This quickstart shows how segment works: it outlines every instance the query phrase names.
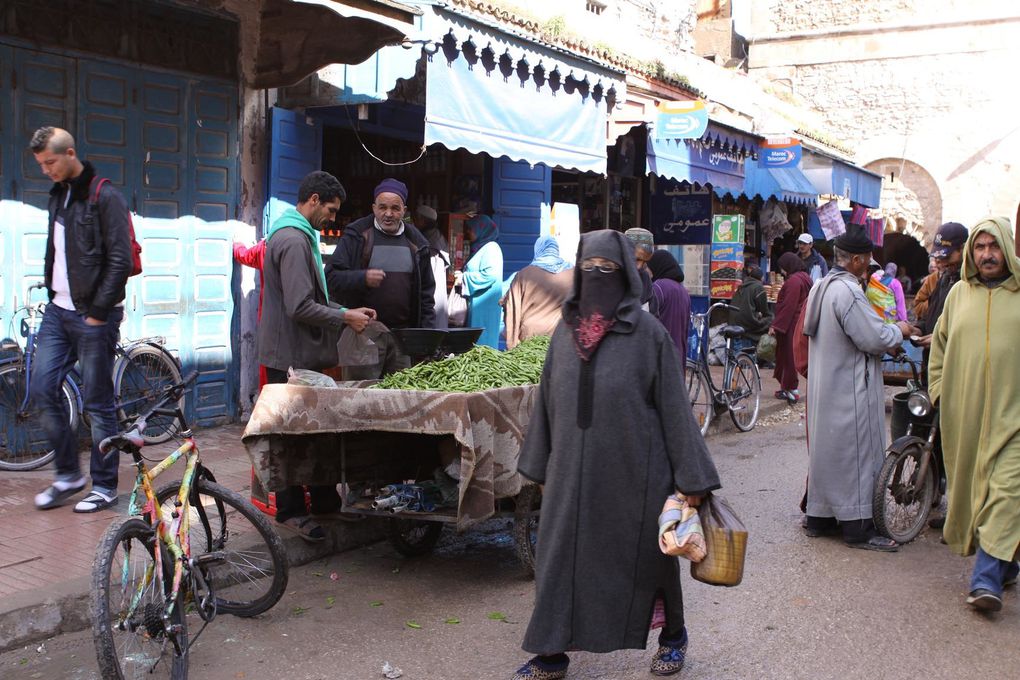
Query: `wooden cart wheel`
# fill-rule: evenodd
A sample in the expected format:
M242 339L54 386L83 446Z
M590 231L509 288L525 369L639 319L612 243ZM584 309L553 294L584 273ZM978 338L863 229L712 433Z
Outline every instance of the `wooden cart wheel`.
M409 519L393 519L388 524L388 537L391 543L398 552L407 557L418 557L431 553L439 539L443 529L443 523Z
M535 572L535 559L538 530L539 512L541 500L541 491L537 484L529 484L523 487L515 499L515 514L513 532L514 544L517 555L527 574L533 577Z

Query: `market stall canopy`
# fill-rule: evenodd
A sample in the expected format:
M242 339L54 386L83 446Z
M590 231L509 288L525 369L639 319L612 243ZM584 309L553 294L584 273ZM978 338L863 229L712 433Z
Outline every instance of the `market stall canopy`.
M450 149L463 148L473 153L486 153L493 157L507 156L511 160L606 174L607 119L609 107L624 96L624 72L577 57L551 45L507 33L505 29L451 12L441 11L446 27L437 52L427 62L425 145L440 144Z
M753 155L757 145L757 140L734 131L729 131L709 123L709 127L701 138L696 140L672 139L656 139L654 125L650 124L647 138L646 165L647 172L663 178L685 181L701 185L710 184L718 195L729 193L738 195L743 191L745 182L744 159Z
M399 44L414 30L415 19L422 14L418 9L388 0L265 0L262 7L259 42L252 86L258 88L280 87L294 84L327 64L355 64L365 61L384 46Z
M798 167L783 167L765 168L759 167L757 161L749 158L745 162L745 180L743 193L749 197L761 196L764 200L773 197L786 202L807 205L817 204L818 192L808 179Z
M805 147L802 159L802 170L818 194L839 196L869 208L877 208L880 204L882 189L882 176L858 167L850 163Z

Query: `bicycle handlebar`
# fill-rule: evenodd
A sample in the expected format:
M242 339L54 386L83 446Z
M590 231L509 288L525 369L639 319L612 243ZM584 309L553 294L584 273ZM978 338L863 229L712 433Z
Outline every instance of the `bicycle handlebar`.
M715 308L724 308L730 311L739 311L739 308L728 303L722 302L718 302L711 305L706 312L693 314L694 317L698 317L707 318Z

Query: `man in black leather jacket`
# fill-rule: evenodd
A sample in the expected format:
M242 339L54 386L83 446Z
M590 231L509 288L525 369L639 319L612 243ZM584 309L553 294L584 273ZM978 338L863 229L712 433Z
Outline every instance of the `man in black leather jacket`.
M30 396L40 413L40 422L50 446L55 450L56 481L34 498L37 509L55 508L85 488L87 482L80 469L76 433L69 425L66 406L62 402L61 384L77 360L82 370L84 411L90 416L93 443L90 468L93 490L75 506L74 512L94 512L117 504L118 456L105 458L98 452L98 442L118 431L112 371L121 320L126 282L133 267L128 207L121 193L108 183L98 184L93 166L76 155L74 138L64 129L43 126L33 136L30 147L43 173L55 182L50 194L48 232L45 261L45 282L50 298L38 335L32 371Z

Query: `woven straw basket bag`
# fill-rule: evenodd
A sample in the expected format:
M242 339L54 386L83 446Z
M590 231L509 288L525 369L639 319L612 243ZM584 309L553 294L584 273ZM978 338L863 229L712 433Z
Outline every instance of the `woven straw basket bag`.
M727 502L720 497L709 494L698 508L705 540L707 556L702 561L691 564L691 574L694 579L711 585L728 586L737 586L742 580L745 561L748 534L744 525Z

